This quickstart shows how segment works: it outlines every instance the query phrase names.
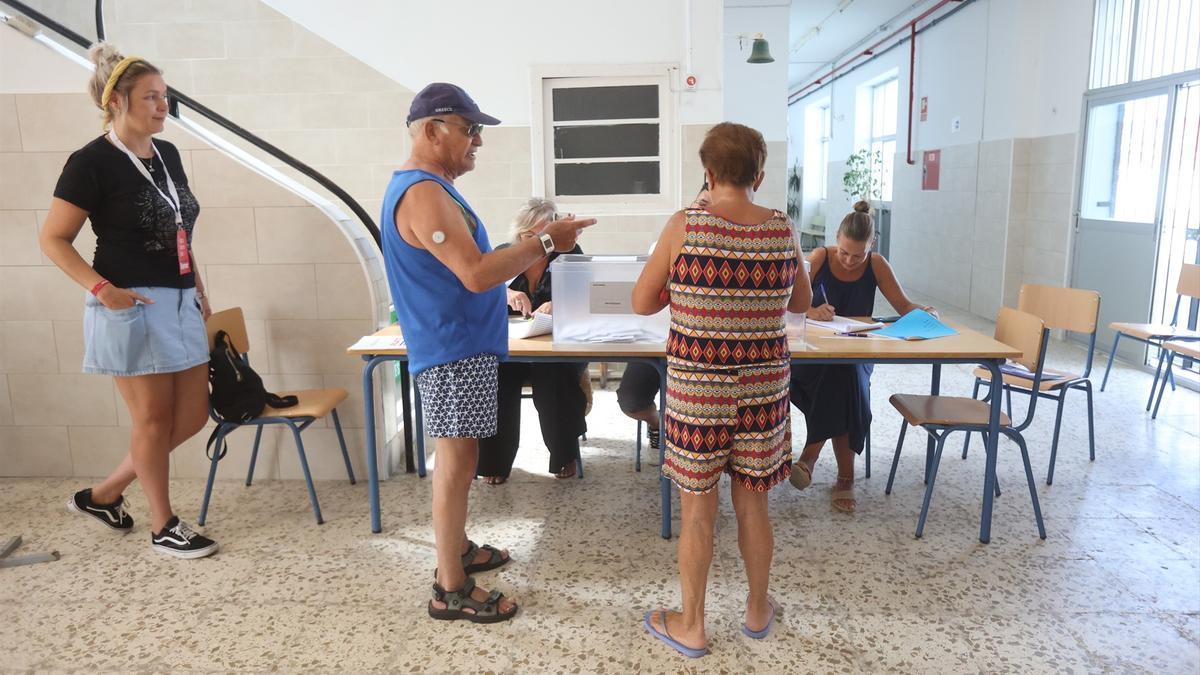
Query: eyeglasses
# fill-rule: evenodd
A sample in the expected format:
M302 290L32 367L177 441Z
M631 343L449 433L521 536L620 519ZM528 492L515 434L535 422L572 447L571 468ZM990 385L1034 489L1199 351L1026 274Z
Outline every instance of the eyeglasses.
M459 124L439 118L432 118L432 121L438 122L449 125L458 127L464 129L465 133L468 137L474 138L481 135L484 125L477 123L466 125Z

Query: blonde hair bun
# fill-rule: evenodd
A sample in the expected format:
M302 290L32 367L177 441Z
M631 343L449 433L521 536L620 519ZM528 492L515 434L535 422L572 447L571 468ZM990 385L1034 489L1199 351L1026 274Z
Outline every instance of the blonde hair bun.
M91 47L88 52L88 58L95 65L98 70L102 69L111 72L112 67L122 60L123 56L114 44L104 42L99 42Z
M860 200L853 205L853 211L859 213L869 213L871 206L869 202L865 200Z

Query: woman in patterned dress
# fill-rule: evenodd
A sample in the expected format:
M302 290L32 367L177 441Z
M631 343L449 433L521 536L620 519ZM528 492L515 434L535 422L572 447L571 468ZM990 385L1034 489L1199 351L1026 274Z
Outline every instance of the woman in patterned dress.
M753 195L763 179L767 149L761 133L739 124L721 123L710 129L699 151L710 193L708 208L680 210L669 219L633 291L633 308L641 314L653 314L670 304L671 328L666 347L668 370L664 474L680 488L681 524L678 551L683 611L658 610L647 613L643 626L654 636L688 657L707 654L704 609L707 576L712 557L720 474L730 474L732 502L737 516L739 545L750 585L742 631L752 638L766 637L777 611L767 593L774 538L767 510L767 491L789 475L791 458L790 417L788 396L790 355L785 329L784 311L803 312L809 308L812 294L807 275L797 272L800 260L791 222L784 213L753 204Z

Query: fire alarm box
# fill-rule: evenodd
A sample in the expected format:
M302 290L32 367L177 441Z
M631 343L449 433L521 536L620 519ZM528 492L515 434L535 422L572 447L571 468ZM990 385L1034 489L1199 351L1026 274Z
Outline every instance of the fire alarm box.
M928 150L923 152L922 171L922 190L939 190L940 161L940 150Z

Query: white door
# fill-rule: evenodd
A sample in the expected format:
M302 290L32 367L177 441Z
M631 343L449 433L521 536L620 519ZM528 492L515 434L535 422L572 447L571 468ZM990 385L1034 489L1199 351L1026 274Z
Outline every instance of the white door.
M1102 298L1097 344L1103 349L1112 342L1113 332L1107 328L1112 321L1149 322L1154 291L1157 246L1161 228L1165 160L1170 134L1174 87L1160 87L1112 97L1089 98L1086 111L1081 176L1073 255L1072 286L1098 290ZM1144 346L1132 341L1123 341L1121 351L1126 358L1137 361L1143 358Z

